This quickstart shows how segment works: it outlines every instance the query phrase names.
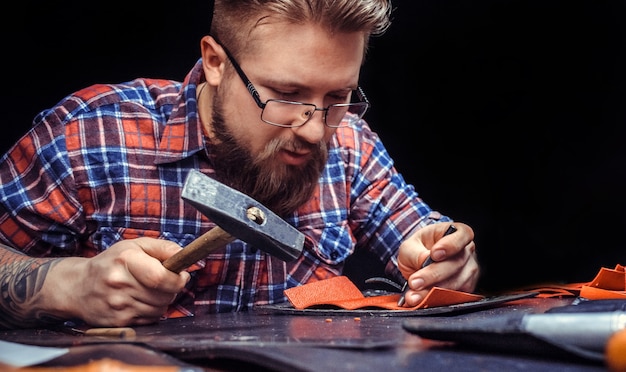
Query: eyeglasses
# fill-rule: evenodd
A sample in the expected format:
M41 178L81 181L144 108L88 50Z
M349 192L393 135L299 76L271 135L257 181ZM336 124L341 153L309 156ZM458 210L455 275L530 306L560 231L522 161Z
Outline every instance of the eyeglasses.
M325 125L331 128L347 127L361 119L369 108L369 102L360 85L354 92L361 102L337 104L332 104L324 108L319 108L314 104L277 99L269 99L262 103L258 92L252 83L228 50L222 44L222 47L236 71L259 108L261 108L261 120L268 124L280 127L298 127L303 125L308 122L316 111L322 111Z

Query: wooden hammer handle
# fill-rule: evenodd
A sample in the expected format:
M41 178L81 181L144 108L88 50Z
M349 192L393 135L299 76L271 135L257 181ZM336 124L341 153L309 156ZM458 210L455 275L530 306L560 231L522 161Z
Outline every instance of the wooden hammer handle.
M178 273L200 260L204 258L211 252L225 246L236 239L218 226L215 227L193 241L180 251L163 262L163 266L172 271Z

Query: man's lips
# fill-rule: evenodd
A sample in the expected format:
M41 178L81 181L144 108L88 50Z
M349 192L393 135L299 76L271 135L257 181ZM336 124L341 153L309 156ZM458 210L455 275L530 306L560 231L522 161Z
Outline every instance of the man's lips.
M290 151L285 149L281 149L279 155L283 162L289 165L299 166L304 164L309 160L311 156L311 152L307 150L298 152Z

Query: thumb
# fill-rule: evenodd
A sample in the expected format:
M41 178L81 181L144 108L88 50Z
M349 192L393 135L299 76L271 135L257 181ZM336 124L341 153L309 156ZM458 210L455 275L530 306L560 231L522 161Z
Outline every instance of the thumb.
M142 237L135 240L144 252L162 262L169 258L181 250L182 248L181 246L174 242L163 239L150 238L146 237Z

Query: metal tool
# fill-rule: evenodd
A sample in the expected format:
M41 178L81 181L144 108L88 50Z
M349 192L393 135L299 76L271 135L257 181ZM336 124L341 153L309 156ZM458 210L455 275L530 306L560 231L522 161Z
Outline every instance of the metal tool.
M299 257L302 251L304 243L304 235L260 203L252 198L217 181L196 170L192 170L187 177L181 197L218 225L195 240L178 253L163 262L164 266L174 272L179 272L201 259L207 256L210 252L223 247L238 238L273 256L285 261L291 261Z
M599 352L603 352L607 342L611 335L618 331L626 329L626 311L611 311L613 312L565 313L557 313L527 314L523 316L521 328L536 336L562 344L574 345L581 348Z

